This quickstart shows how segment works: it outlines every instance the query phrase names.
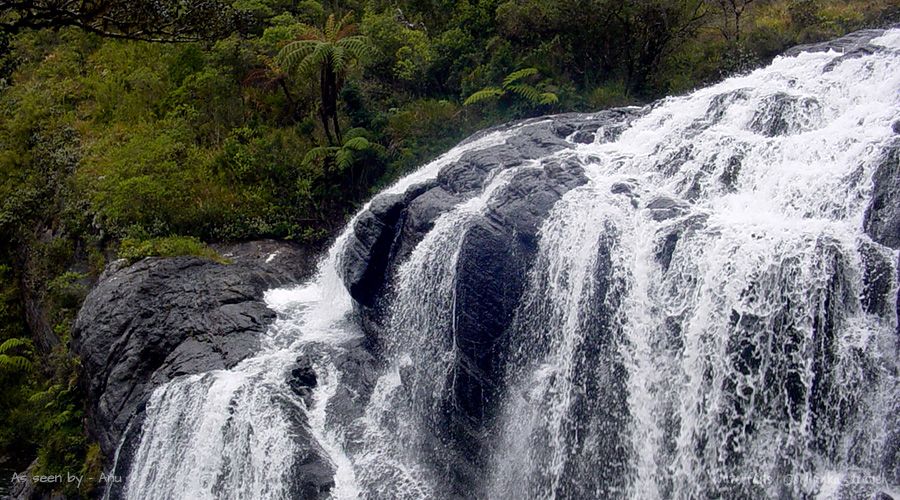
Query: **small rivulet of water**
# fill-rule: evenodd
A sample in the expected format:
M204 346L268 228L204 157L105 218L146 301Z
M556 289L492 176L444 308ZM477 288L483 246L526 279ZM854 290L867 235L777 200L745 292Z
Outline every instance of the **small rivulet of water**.
M259 354L233 368L175 379L153 392L125 489L128 498L293 498L297 462L313 444L335 464L334 498L776 498L869 499L880 493L900 497L900 379L898 373L897 252L873 242L863 229L875 172L896 140L892 125L900 116L900 30L891 30L870 42L884 49L834 62L841 54L825 51L778 58L769 66L682 97L667 98L646 109L616 138L604 137L489 175L478 194L444 212L391 276L383 343L371 393L350 423L325 409L343 382L335 356L360 330L337 271L354 222L335 243L317 278L302 288L271 291L266 300L280 313ZM475 482L466 493L448 486L460 450L435 437L450 374L460 355L454 341L455 281L462 237L518 171L562 162L581 164L588 181L562 195L540 227L537 253L509 330L496 415L486 426ZM515 127L492 131L451 151L388 190L395 194L434 176L464 153L501 144L517 133ZM302 401L286 383L299 352L312 352L319 382L311 402ZM884 275L882 290L874 290L867 279L874 271Z

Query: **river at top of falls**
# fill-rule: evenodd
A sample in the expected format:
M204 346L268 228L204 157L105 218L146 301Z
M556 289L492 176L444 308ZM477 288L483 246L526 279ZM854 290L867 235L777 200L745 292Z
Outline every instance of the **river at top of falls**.
M415 394L440 394L456 352L443 333L452 328L457 249L470 223L519 169L540 168L549 160L563 158L581 164L589 182L566 193L542 223L537 255L508 336L512 353L503 373L506 388L479 479L468 495L485 498L870 498L877 491L900 493L885 470L900 442L896 303L879 311L866 306L862 244L880 254L891 273L891 297L896 297L896 252L871 243L862 226L872 194L872 178L900 115L900 29L871 41L885 49L845 60L824 71L840 54L825 51L778 58L769 66L698 91L658 101L613 141L598 139L490 176L479 194L444 213L396 272L383 362L370 397L349 432L325 408L341 385L341 370L332 362L341 345L361 335L338 270L352 221L321 264L317 278L302 287L269 291L265 300L280 316L264 338L262 351L233 368L178 378L154 390L123 492L128 499L292 498L298 460L313 441L335 465L334 498L447 498L446 471L437 469L418 451L428 443L415 416L440 410ZM461 145L388 189L394 194L433 177L464 153L501 144L517 132L515 127L488 132ZM313 353L318 384L308 405L286 383L300 351ZM311 438L298 431L297 415L304 415Z

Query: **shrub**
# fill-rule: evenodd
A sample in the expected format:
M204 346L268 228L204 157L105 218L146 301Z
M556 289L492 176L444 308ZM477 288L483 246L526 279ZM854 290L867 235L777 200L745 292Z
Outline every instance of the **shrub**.
M596 109L603 109L607 108L625 106L633 103L633 99L629 98L624 82L618 81L613 81L597 87L590 93L589 104Z
M172 236L140 240L129 238L123 239L119 248L118 257L133 263L146 257L162 257L195 256L221 263L227 263L225 259L214 250L196 238L190 237Z

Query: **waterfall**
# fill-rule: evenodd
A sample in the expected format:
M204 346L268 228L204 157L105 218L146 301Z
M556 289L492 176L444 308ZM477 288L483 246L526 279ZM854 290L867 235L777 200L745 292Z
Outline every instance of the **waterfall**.
M869 42L882 48L847 58L831 50L778 58L769 66L645 108L617 133L596 132L593 142L567 137L568 147L490 171L475 193L445 209L392 270L380 307L382 318L367 389L348 388L345 354L360 344L367 328L342 281L341 270L358 215L336 241L314 280L301 287L268 292L265 300L280 316L264 338L262 351L233 368L179 378L157 388L150 399L124 492L127 498L301 498L308 494L297 481L306 457L319 453L334 465L333 498L872 498L877 491L900 496L900 369L898 365L897 252L873 242L864 229L875 173L897 138L892 128L900 115L900 30L894 29ZM524 175L549 171L561 164L579 166L585 182L562 193L539 225L534 256L496 359L497 391L475 410L460 410L451 397L466 360L458 343L458 277L463 241ZM394 196L434 179L467 154L500 146L518 136L520 125L483 132L385 191ZM299 356L311 358L318 383L309 399L299 396L287 383ZM349 413L334 406L342 396L355 398ZM882 275L883 289L872 287L872 273Z
M321 446L338 468L335 494L348 498L356 497L354 473L335 440L335 434L325 429L325 403L340 381L336 367L327 364L328 355L324 352L316 373L328 374L316 389L311 408L286 384L289 374L300 353L311 350L340 349L341 344L359 335L358 328L347 320L352 303L338 276L337 269L348 233L344 232L320 264L317 276L308 284L297 288L271 291L266 295L266 303L280 315L263 339L261 352L229 370L220 370L176 379L156 389L148 402L140 439L124 489L124 497L137 499L294 498L308 493L293 489L296 465ZM463 153L501 143L510 132L497 131L463 144L392 186L388 191L402 192L411 185L434 177L443 166L459 158ZM313 438L313 447L295 417L298 412L307 418Z

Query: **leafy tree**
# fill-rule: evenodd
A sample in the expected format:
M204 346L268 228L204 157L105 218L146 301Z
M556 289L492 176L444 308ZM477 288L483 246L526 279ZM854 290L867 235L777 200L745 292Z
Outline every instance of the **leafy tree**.
M615 27L620 33L617 45L622 47L619 64L624 68L624 75L627 88L632 91L645 96L651 93L649 82L657 73L662 62L686 41L696 35L708 13L707 5L704 0L627 0L613 4L613 14L615 21Z
M721 12L723 25L721 31L724 38L735 43L740 43L742 34L742 19L746 10L756 1L754 0L715 0L715 4Z
M532 107L556 104L559 96L551 92L542 92L534 86L523 82L527 78L535 76L539 71L535 68L525 68L513 72L505 77L500 87L487 87L472 94L464 101L464 105L473 105L484 101L502 98L508 96L515 96Z
M50 28L77 27L86 31L109 37L154 41L185 41L221 38L245 24L241 13L224 2L212 0L12 0L0 2L0 32L14 34L27 30Z
M349 22L353 13L348 13L338 21L333 14L329 16L323 28L308 26L305 33L297 40L286 45L279 53L277 59L282 66L302 76L318 73L321 103L320 117L328 143L332 146L343 142L338 116L338 95L348 71L354 62L363 58L370 52L370 45L367 37L356 34L358 26Z

